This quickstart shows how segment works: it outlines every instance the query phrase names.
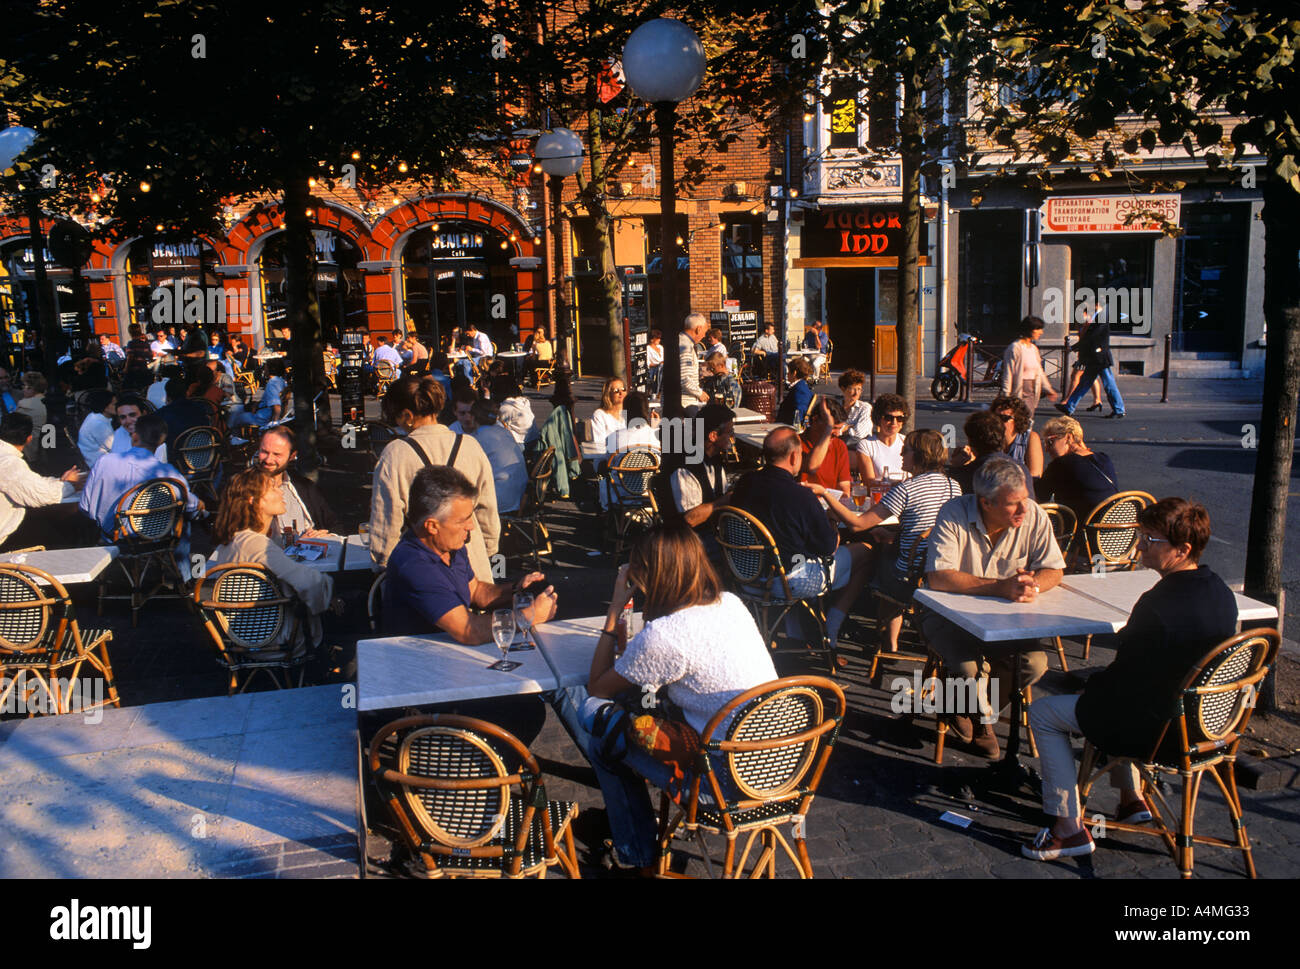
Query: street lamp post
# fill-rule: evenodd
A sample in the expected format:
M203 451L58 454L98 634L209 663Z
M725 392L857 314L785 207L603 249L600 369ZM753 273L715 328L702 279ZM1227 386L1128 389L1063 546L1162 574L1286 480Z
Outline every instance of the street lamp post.
M565 367L572 369L573 359L569 330L569 320L563 292L563 241L560 216L564 176L578 174L583 164L584 150L580 137L570 129L558 128L539 137L533 154L549 178L554 217L554 264L556 284L556 337L559 342L558 356Z
M682 411L681 388L680 321L676 305L677 261L675 238L676 195L673 148L677 103L691 96L702 81L706 65L706 56L699 38L689 26L670 18L660 18L641 25L630 36L623 50L622 63L626 80L637 95L655 106L655 116L660 138L660 185L662 290L660 324L665 336L662 400L664 416L680 416Z
M52 390L57 388L55 376L62 333L52 309L44 256L46 244L40 218L39 192L34 179L30 175L24 179L30 243L33 257L37 324L42 337L44 369ZM12 126L0 133L0 171L8 170L36 139L36 131L20 126Z

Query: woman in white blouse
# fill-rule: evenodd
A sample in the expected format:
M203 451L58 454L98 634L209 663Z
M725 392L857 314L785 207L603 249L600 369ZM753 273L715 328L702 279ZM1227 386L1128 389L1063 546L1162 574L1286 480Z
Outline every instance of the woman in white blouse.
M224 491L212 531L213 538L218 544L211 557L212 564L253 563L266 567L303 605L309 615L310 637L313 644L319 643L322 635L320 616L333 603L333 581L331 576L289 558L268 535L272 520L285 512L283 493L274 478L257 469L251 469L235 474ZM291 629L287 626L282 630L280 643L289 643Z
M601 406L594 412L590 422L591 434L591 441L603 445L613 431L626 427L626 416L623 402L626 395L626 385L620 378L610 377L605 383L602 395Z
M586 692L578 688L565 691L560 713L588 755L600 783L618 857L623 864L649 874L656 862L656 823L643 778L665 788L670 772L664 763L629 744L627 755L617 764L605 755L591 733L603 700L634 688L663 691L697 733L702 733L711 718L735 696L777 678L771 656L748 610L737 596L725 591L698 537L687 528L653 530L639 542L628 565L619 570L603 631L595 649ZM624 607L636 588L644 592L644 628L622 646L617 628ZM729 725L724 722L713 736L725 737Z
M909 409L905 399L895 394L881 394L872 406L872 415L875 422L875 432L859 443L854 458L863 484L869 485L900 477L903 473L902 449L903 445L902 431L909 415Z

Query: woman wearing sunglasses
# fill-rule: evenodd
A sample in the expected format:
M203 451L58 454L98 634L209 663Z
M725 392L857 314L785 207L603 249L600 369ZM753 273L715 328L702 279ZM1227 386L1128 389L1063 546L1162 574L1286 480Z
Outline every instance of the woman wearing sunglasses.
M1044 471L1038 493L1046 499L1071 507L1080 523L1085 521L1089 513L1102 502L1120 491L1115 468L1106 454L1092 451L1085 445L1082 426L1073 417L1061 416L1050 420L1044 429L1044 441L1051 460Z
M864 486L886 481L903 473L903 439L902 431L910 413L906 400L895 394L881 394L870 409L875 423L875 432L860 442L853 455L854 467L859 473Z

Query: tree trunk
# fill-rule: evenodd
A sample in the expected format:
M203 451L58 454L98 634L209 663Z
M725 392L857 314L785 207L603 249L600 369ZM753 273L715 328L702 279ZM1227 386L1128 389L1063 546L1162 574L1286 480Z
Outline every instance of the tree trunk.
M897 287L898 299L896 331L897 337L897 394L905 400L910 414L915 414L917 357L919 244L921 221L923 217L920 196L920 167L923 148L919 77L914 70L905 70L902 75L904 92L900 128L902 171L901 177L903 246L899 258Z
M1265 236L1264 312L1268 330L1262 412L1249 525L1244 591L1247 596L1276 604L1281 588L1286 515L1295 439L1295 422L1300 391L1300 278L1295 271L1295 255L1300 245L1300 197L1271 175L1263 185ZM1272 686L1263 693L1266 707Z
M624 353L622 302L622 288L615 270L612 226L605 201L608 177L603 152L600 109L592 108L588 113L588 131L591 178L587 185L584 206L593 219L596 248L600 259L599 297L602 303L600 314L607 320L609 349L611 356L611 375L627 381L628 377Z
M293 368L292 384L299 465L304 471L311 471L318 465L314 399L318 391L324 387L323 361L319 309L315 292L315 252L310 221L306 214L310 201L306 169L289 174L285 186L285 227L287 322L290 332L290 361Z

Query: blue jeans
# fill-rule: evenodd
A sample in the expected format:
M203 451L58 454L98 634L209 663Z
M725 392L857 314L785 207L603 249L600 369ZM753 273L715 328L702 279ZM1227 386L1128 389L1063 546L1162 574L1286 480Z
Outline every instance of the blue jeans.
M644 781L664 790L672 775L667 766L630 744L626 755L620 763L608 763L600 756L599 741L589 732L596 713L608 700L589 696L586 687L576 686L557 691L553 704L555 711L594 770L602 793L619 862L625 866L647 867L657 863L658 820ZM708 783L701 784L700 804L714 804L707 792Z
M1116 414L1123 415L1126 410L1111 367L1085 366L1080 382L1065 404L1067 413L1072 414L1095 380L1100 379L1111 407Z

